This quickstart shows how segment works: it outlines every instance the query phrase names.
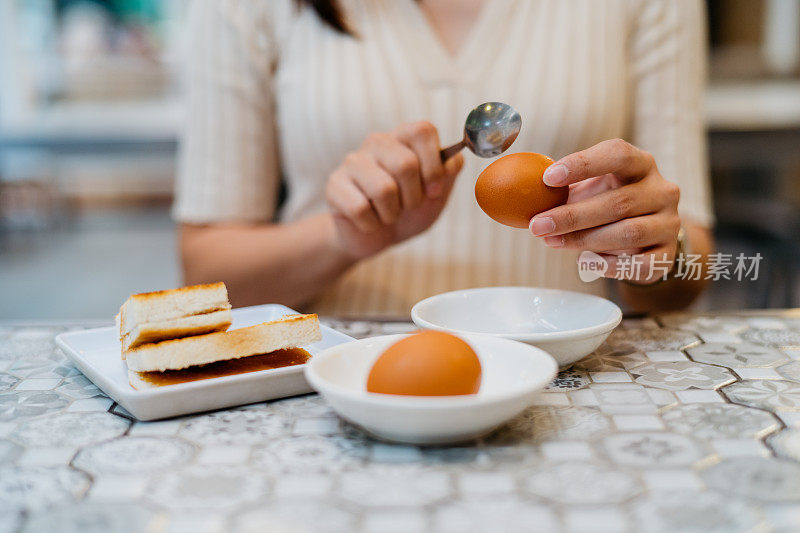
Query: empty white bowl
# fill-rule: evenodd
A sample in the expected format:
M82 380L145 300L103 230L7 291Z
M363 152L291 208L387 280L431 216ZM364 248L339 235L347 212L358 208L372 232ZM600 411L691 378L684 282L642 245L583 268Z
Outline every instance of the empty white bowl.
M479 392L473 395L424 397L370 393L366 391L367 376L374 362L387 348L408 335L393 335L370 338L343 344L327 349L317 354L306 364L305 375L311 386L320 393L339 415L376 437L396 442L427 445L453 443L476 438L486 434L518 414L533 403L538 392L551 382L557 371L557 364L550 355L535 347L505 339L482 335L459 335L472 346L481 361L482 379Z
M567 366L584 357L596 349L622 320L622 313L618 306L604 298L575 292L531 287L487 287L443 293L418 302L411 310L412 321L421 328L438 330L458 334L485 334L523 342L539 347L554 357L560 366Z

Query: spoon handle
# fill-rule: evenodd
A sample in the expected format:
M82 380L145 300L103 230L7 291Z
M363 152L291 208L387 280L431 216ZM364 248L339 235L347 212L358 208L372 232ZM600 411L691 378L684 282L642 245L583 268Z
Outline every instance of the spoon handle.
M440 153L440 157L442 162L446 161L459 152L465 147L465 141L462 139L461 141L448 147L441 150Z

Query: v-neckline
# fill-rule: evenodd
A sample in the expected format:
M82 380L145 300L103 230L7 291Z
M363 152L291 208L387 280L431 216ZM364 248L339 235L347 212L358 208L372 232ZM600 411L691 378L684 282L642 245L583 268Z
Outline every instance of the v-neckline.
M491 0L481 0L478 10L468 29L455 50L451 51L447 46L441 34L436 28L430 17L426 14L420 1L414 0L411 3L420 16L424 23L426 30L437 43L449 60L453 62L459 62L470 42L474 41L474 34L479 28L488 9Z
M499 32L491 36L492 26L505 19L506 12L510 12L512 0L484 0L476 17L457 51L453 54L447 49L430 20L415 0L384 0L384 4L392 10L389 22L410 62L423 81L434 84L451 83L460 81L471 82L478 78L484 70L485 63L493 58L503 43Z

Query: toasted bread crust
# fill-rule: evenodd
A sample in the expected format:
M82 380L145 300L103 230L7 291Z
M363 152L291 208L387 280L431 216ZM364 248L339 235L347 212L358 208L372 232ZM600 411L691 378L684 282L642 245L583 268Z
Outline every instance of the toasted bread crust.
M145 300L178 294L185 292L191 292L199 290L224 288L227 290L224 282L215 282L217 283L201 284L190 286L173 289L168 289L156 291L135 294L130 296L130 299Z

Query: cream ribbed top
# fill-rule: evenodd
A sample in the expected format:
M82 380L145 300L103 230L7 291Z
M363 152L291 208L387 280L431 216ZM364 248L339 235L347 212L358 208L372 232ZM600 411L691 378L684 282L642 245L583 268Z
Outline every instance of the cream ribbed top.
M359 39L343 36L323 25L310 9L298 10L293 0L205 0L192 3L188 112L174 211L177 221L203 223L238 220L291 222L325 210L324 187L328 175L371 131L390 130L403 121L429 120L438 127L443 145L459 140L467 112L484 101L503 101L518 109L523 119L522 132L510 151L533 151L559 157L609 138L622 137L653 153L663 175L681 185L681 213L702 224L711 224L702 102L705 59L702 4L697 0L487 0L464 45L454 58L446 51L415 0L347 0L342 3ZM465 152L466 163L441 218L423 234L354 266L310 308L318 312L339 315L406 316L414 302L438 292L487 285L528 285L603 293L604 282L582 283L577 276L576 253L548 248L526 231L501 226L479 211L472 192L477 174L490 162ZM276 209L281 178L287 187L287 201Z

